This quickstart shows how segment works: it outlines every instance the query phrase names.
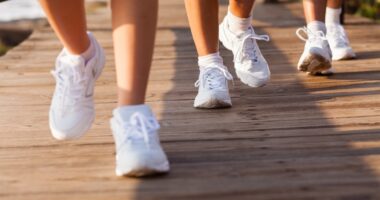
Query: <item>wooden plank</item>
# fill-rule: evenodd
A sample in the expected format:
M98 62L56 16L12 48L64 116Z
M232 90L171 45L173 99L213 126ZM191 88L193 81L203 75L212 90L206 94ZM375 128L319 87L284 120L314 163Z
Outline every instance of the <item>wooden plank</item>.
M256 4L253 23L258 33L271 35L271 42L259 44L271 67L273 80L264 88L253 89L243 85L236 79L231 91L234 106L230 109L208 110L197 110L191 107L197 90L193 85L198 75L195 50L186 18L182 1L166 0L160 2L160 17L153 65L147 96L147 103L152 106L162 125L161 139L172 165L172 171L168 176L146 179L117 178L114 174L114 147L108 122L116 99L115 77L109 9L105 8L89 13L89 26L104 47L107 55L107 66L96 86L96 120L88 134L80 140L60 142L54 140L50 135L48 125L48 110L55 82L49 73L61 46L48 26L37 29L28 40L0 59L0 160L0 199L196 199L293 199L380 199L380 108L379 97L380 75L379 71L380 55L380 26L362 18L351 16L346 17L346 28L359 59L333 63L338 73L329 77L311 77L297 72L296 65L304 44L295 35L295 29L304 25L300 3ZM228 67L233 71L232 54L222 47L221 52ZM221 1L220 20L227 10L226 1Z

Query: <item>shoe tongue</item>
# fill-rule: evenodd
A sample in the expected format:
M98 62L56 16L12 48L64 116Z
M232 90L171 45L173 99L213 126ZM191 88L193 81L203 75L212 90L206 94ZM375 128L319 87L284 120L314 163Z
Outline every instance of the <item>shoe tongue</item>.
M144 104L139 105L125 106L119 107L113 110L113 116L117 119L121 121L125 122L129 121L131 116L135 113L140 113L144 115L145 116L149 117L153 115L151 110L150 107Z
M238 34L234 34L238 37L241 38L248 35L255 34L255 32L253 28L251 27L248 28L248 29L243 32L242 32Z
M245 46L245 50L248 50L253 49L254 45L254 41L253 43L254 39L252 38L248 38L250 39L246 40ZM245 32L243 33L238 37L242 38L249 35L255 35L255 33L253 29L251 28L250 28Z
M223 69L227 70L227 69L224 65L220 65L220 66L217 67L219 68L213 67L208 67L201 69L204 70L208 70L204 72L207 74L212 75L215 77L221 77L225 78L224 77L222 70Z

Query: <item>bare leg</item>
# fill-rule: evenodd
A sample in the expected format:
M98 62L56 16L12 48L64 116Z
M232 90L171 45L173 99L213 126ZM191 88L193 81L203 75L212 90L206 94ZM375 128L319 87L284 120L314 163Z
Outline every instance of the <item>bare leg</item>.
M78 0L40 0L40 2L47 15L49 21L52 27L56 33L60 40L70 53L75 54L80 54L86 51L90 45L90 41L86 32L87 31L85 13L84 5L84 1Z
M84 4L82 0L39 0L46 13L49 21L56 34L69 53L81 56L71 56L66 52L59 54L53 74L56 81L57 86L52 99L49 114L49 124L52 134L55 138L60 140L75 139L84 135L89 129L95 116L94 111L94 105L92 99L95 79L99 76L104 65L103 55L100 55L100 47L98 43L91 44L87 31ZM100 58L88 65L86 63L87 59L97 55L98 52ZM72 101L68 104L66 99L74 99L80 99L77 101ZM76 86L82 87L74 87L71 84L74 79ZM68 56L72 62L66 62Z
M303 2L304 8L304 12L306 19L307 23L314 21L318 21L323 22L325 21L325 11L327 3L327 0L304 0Z
M186 10L193 37L197 50L199 56L203 56L214 53L218 52L219 47L218 44L219 43L218 38L218 13L219 7L218 0L185 0Z
M231 13L235 16L242 18L247 18L251 16L251 13L255 0L230 0L229 3L229 9Z
M118 106L143 104L145 101L145 96L153 54L154 45L157 20L158 4L158 0L131 0L127 1L123 0L112 0L112 8L113 14L112 18L115 58L117 74L118 96Z
M343 2L341 1L343 0L327 0L327 7L337 9L341 8Z

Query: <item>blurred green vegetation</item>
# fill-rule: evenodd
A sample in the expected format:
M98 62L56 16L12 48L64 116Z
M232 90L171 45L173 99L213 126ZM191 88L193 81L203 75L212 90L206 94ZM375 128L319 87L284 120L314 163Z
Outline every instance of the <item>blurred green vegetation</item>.
M346 4L347 12L352 14L356 14L373 19L378 21L379 19L380 21L380 0L346 0Z
M9 49L10 47L7 46L1 43L0 44L0 56L4 55Z

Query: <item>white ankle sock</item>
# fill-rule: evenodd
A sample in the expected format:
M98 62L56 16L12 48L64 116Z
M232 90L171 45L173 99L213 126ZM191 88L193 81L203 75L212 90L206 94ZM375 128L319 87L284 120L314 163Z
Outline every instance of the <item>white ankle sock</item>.
M94 57L95 53L95 48L90 38L90 45L87 50L80 55L82 57L83 57L86 63L93 57Z
M325 20L326 25L331 25L340 24L340 15L342 11L342 9L341 8L337 9L327 7L326 9L326 13Z
M326 33L326 27L325 23L318 21L311 21L313 22L309 22L307 25L307 28L313 32L322 31L325 35Z
M87 64L88 60L89 61L93 56L94 58L95 52L96 51L94 46L90 38L90 45L87 49L87 50L82 53L78 55L79 54L74 54L70 53L67 49L66 52L69 56L75 56L75 57L79 56L83 58L86 64Z
M152 114L152 112L149 106L145 104L140 104L138 105L134 105L122 106L118 107L113 110L113 115L116 116L117 116L124 120L130 120L128 119L132 116L131 115L137 112L144 114L146 116L151 116Z
M203 56L198 57L198 64L201 69L204 68L213 63L216 63L223 64L223 60L219 52L215 52L217 53L214 53Z
M232 31L234 34L239 35L247 31L251 25L252 18L251 16L247 18L241 18L234 15L233 14L229 9L227 15L227 20L230 31Z

